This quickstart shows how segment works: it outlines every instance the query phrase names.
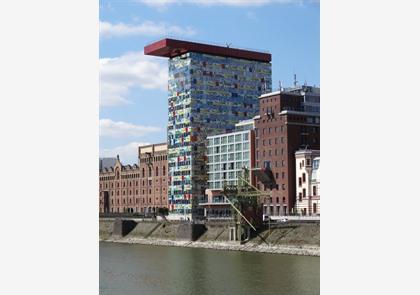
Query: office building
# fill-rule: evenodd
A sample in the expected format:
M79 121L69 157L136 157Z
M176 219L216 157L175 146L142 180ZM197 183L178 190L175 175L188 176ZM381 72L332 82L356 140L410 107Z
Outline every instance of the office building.
M258 114L259 105L258 98L261 94L271 91L271 54L222 46L213 45L170 39L164 39L144 47L144 54L169 58L168 98L168 139L169 190L168 195L171 214L197 214L198 199L204 197L207 184L206 161L206 148L205 144L207 136L232 131L238 121L249 119Z
M272 187L266 187L258 181L256 186L263 190L272 192L272 197L265 200L264 209L264 215L286 215L294 212L296 196L296 185L295 152L302 148L315 149L319 150L320 144L320 117L319 112L311 112L305 111L305 95L299 92L295 93L288 91L281 90L260 96L260 114L255 117L256 149L255 155L256 167L270 170L273 174L276 184Z

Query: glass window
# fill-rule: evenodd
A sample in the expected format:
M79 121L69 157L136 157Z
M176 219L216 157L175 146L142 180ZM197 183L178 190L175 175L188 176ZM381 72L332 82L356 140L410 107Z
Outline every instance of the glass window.
M214 155L214 161L212 162L220 162L220 155L216 155L215 157Z
M220 144L220 138L214 138L214 145L216 145Z
M227 155L225 154L221 156L221 161L224 162L222 161L227 161Z
M245 142L243 145L243 150L249 150L249 142Z
M221 152L223 153L227 152L227 145L223 145L222 147L221 145Z
M249 159L249 152L247 151L248 152L243 152L243 159Z
M210 155L213 153L213 148L211 147L209 148L207 148L207 154Z
M244 136L244 141L250 140L249 139L249 133L244 133L243 136L244 134L243 138Z
M236 145L232 144L230 145L229 146L228 151L231 152L235 151L234 150L234 146Z
M213 145L214 140L212 138L207 140L207 145L209 146Z
M223 137L221 137L221 142L222 144L226 144L227 142L227 137L225 136Z
M230 136L228 136L228 141L229 143L233 143L234 141L234 136L232 135Z
M235 160L242 160L242 153L241 152L237 152L235 155Z
M208 162L211 163L212 163L214 159L213 156L209 156L208 158Z
M228 159L230 160L228 161L233 161L234 159L234 153L230 153Z
M242 144L241 143L237 143L235 146L235 150L237 151L241 151L242 149Z
M239 142L242 141L242 134L239 134L235 135L235 142Z

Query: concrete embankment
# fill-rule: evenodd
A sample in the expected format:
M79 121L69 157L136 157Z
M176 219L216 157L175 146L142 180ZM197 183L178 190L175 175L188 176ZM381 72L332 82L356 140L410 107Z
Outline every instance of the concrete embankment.
M273 225L269 228L261 229L258 234L254 234L248 242L242 243L229 241L229 224L217 222L215 223L208 223L204 225L204 230L194 235L198 237L192 241L184 238L185 230L185 224L174 222L138 221L133 226L131 220L129 226L129 232L125 229L121 230L117 230L121 225L115 223L115 219L100 219L99 228L100 240L109 242L130 243L165 246L174 246L223 250L228 250L258 252L301 255L320 256L320 227L319 223L303 223L293 222ZM122 235L123 230L126 233Z

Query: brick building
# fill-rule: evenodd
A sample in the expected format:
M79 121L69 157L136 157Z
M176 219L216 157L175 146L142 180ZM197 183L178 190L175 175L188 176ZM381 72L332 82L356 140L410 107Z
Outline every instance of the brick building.
M166 143L139 147L138 153L139 165L123 165L120 161L118 155L114 167L104 167L100 170L99 199L99 203L100 213L151 213L156 212L158 208L168 208L167 195L167 152Z
M305 90L294 89L293 91L277 91L260 96L260 114L255 117L256 139L256 147L255 156L257 168L264 168L272 171L276 183L274 187L266 187L258 181L256 186L263 190L272 190L272 199L266 198L264 206L264 215L283 215L293 213L296 197L296 183L295 152L302 147L314 149L319 149L320 145L320 122L319 107L313 112L307 111L307 103L306 98L310 96L305 94ZM310 95L311 103L316 105L316 95ZM318 96L318 106L319 104L319 94Z
M123 165L120 161L118 155L116 161L113 167L105 167L100 172L100 213L115 213L134 212L138 212L139 182L139 169L138 165Z
M168 169L167 150L167 145L165 142L160 144L156 144L145 146L140 146L138 154L139 156L140 184L140 192L141 206L146 211L140 211L143 212L151 213L156 212L157 208L168 208L168 197L167 199L168 181L167 173Z

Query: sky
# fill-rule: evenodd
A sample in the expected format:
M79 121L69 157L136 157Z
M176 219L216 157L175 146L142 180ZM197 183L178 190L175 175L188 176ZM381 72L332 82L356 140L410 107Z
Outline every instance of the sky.
M272 53L272 70L273 90L278 89L280 80L284 87L292 85L294 73L299 83L320 86L320 14L319 1L308 0L172 0L100 0L100 42L99 46L100 66L100 157L114 157L118 154L124 164L137 164L137 149L138 145L166 142L167 104L167 59L162 57L145 56L143 52L144 46L167 37L212 43L268 52Z

